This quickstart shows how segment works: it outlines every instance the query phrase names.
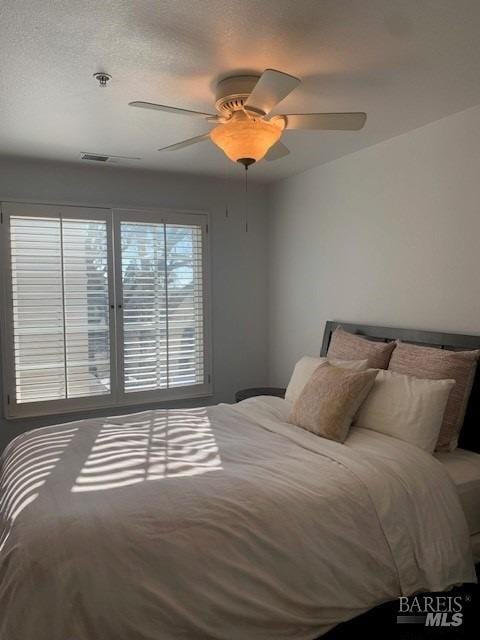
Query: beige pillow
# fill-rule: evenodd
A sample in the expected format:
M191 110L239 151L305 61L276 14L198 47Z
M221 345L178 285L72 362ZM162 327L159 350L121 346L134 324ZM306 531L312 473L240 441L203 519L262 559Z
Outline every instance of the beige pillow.
M438 437L449 395L455 384L455 380L434 380L422 379L385 370L380 370L372 389L355 418L354 425L360 427L367 428L405 441L433 453Z
M296 364L285 393L285 399L293 403L299 396L305 385L319 365L327 361L327 358L321 357L303 356ZM364 370L368 368L367 360L346 361L330 358L328 360L332 365L347 369L358 370Z
M389 370L419 378L434 379L453 379L456 383L450 395L445 411L436 447L437 451L452 451L457 447L459 434L463 425L464 417L474 378L480 351L476 350L468 351L453 351L436 348L413 345L398 341L389 364Z
M358 360L367 359L369 367L373 368L386 369L395 346L395 342L386 343L373 341L345 331L340 327L337 327L333 333L327 354L329 358L336 358L346 360Z
M326 361L318 366L295 402L288 418L289 422L328 439L343 443L347 436L353 418L372 387L376 376L377 370L355 371L333 366Z

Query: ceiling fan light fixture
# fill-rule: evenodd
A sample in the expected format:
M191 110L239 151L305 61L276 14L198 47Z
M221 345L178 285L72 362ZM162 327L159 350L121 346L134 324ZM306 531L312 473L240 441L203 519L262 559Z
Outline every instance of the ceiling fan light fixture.
M272 146L280 139L286 122L280 118L273 121L268 121L250 116L242 111L236 111L228 122L219 125L210 132L210 138L225 154L230 160L244 164L247 159L249 164L261 160Z
M129 102L129 106L206 119L210 123L215 123L215 128L200 135L160 148L161 152L174 152L209 139L224 152L229 159L246 167L264 158L268 161L278 160L290 154L289 150L280 140L284 130L357 131L364 127L367 114L363 112L286 114L270 116L279 103L287 97L300 83L299 79L289 74L273 69L267 69L260 75L236 75L223 78L217 85L215 108L217 114L142 101Z

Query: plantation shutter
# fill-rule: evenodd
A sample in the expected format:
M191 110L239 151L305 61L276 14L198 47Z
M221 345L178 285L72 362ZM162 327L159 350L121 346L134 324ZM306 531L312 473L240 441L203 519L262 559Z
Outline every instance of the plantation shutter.
M2 339L5 407L7 417L47 415L90 408L116 406L205 396L211 393L207 312L207 215L181 212L151 212L33 204L1 203L4 279L4 306Z
M107 395L111 392L109 309L109 283L106 221L97 219L78 219L59 214L46 216L10 215L10 252L12 331L15 378L15 403L20 404Z
M123 333L123 381L125 393L142 392L158 389L172 389L189 386L204 385L205 373L203 255L203 229L201 224L174 224L163 222L123 220L120 224L121 250L121 280L123 307L122 319Z

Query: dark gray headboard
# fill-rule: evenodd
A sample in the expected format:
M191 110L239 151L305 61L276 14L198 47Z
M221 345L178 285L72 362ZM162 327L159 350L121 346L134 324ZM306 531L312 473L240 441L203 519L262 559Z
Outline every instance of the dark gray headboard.
M450 350L459 350L480 349L480 336L465 335L419 330L384 327L335 321L327 321L322 342L321 355L325 356L328 350L332 334L336 327L340 325L348 332L360 335L372 340L387 342L398 339L408 343ZM459 446L480 453L480 366L477 371L470 398L460 439Z

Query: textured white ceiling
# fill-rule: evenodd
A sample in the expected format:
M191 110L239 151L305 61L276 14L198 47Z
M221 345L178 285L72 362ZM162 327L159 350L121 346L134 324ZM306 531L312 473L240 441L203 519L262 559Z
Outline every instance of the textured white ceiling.
M133 166L165 170L237 176L243 169L227 160L209 141L181 151L160 154L156 149L209 130L202 121L171 114L128 108L128 101L143 100L208 111L213 107L215 81L231 72L258 71L271 66L302 78L303 84L280 105L276 112L367 111L367 127L361 132L286 132L283 138L292 155L272 163L262 162L250 170L251 179L271 180L282 178L417 127L480 102L480 1L474 0L112 0L3 0L0 6L0 153L77 162L81 151L142 157ZM99 89L91 74L102 69L114 76L107 89Z

